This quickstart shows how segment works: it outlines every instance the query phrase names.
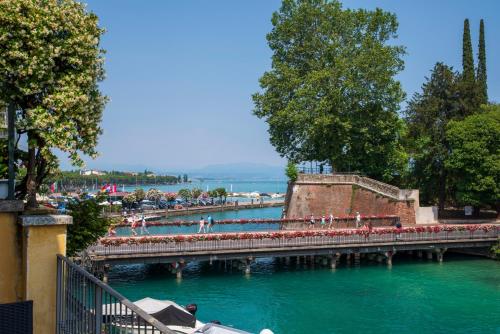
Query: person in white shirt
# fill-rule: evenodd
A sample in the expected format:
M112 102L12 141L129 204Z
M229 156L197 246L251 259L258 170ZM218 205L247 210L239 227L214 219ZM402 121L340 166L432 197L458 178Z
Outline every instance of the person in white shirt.
M144 214L142 214L141 223L141 235L146 234L150 234L147 228L147 225Z
M359 228L361 224L361 216L359 212L356 212L356 228Z
M205 221L203 217L202 216L199 222L199 229L197 233L205 233Z

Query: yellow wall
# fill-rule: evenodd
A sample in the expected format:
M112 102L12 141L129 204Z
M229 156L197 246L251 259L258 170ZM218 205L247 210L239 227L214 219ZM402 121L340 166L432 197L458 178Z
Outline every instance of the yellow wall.
M23 234L25 249L23 260L23 265L26 289L25 294L25 300L33 300L33 308L34 334L55 333L56 297L57 271L56 254L66 254L66 225L46 225L44 226L25 226Z
M23 286L21 261L22 257L21 236L21 229L17 222L17 214L10 212L0 212L0 303L9 303L23 300Z

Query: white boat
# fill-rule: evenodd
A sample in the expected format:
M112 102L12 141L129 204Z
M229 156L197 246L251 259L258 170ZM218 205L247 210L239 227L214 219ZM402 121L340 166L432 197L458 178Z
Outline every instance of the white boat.
M189 312L184 308L174 302L166 300L159 300L147 297L133 303L176 333L191 334L197 330L202 328L205 324L197 320L194 315ZM113 304L107 304L103 305L103 318L108 320L117 329L119 333L135 334L144 333L144 334L157 333L151 326L143 326L139 329L137 326L137 322L133 320L131 312L125 305L118 303Z

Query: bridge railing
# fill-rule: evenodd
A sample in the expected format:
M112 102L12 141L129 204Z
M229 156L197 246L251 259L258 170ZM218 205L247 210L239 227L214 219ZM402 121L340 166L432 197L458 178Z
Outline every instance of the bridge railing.
M145 254L152 255L161 253L166 254L184 254L192 252L235 251L265 249L276 251L294 247L311 248L325 246L337 247L341 246L370 244L397 243L428 241L461 241L490 238L498 238L499 228L490 230L462 231L453 231L402 233L397 232L381 234L376 233L327 236L326 235L297 237L261 238L247 238L227 240L209 240L158 242L141 242L132 238L134 242L117 245L104 245L100 243L90 247L88 250L89 256L132 255Z
M57 297L56 320L56 334L83 334L122 333L175 334L174 332L110 287L64 256L57 255Z

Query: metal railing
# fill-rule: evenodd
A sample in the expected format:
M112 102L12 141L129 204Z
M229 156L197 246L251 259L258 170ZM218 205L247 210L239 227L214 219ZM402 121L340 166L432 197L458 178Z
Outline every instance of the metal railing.
M57 255L57 297L56 320L56 334L66 333L73 334L79 333L84 334L125 333L143 334L164 333L171 334L175 333L146 312L135 305L113 289L62 255Z
M430 242L467 241L498 238L499 228L488 231L478 230L473 232L467 231L414 232L398 233L395 229L394 233L379 234L375 233L367 234L336 235L332 236L323 235L315 236L293 237L294 232L290 230L291 235L277 238L270 237L254 238L232 238L228 240L207 240L135 243L126 243L118 245L104 245L99 243L88 248L88 255L93 256L127 255L146 254L181 254L186 255L190 252L245 251L252 251L263 249L270 251L279 251L299 247L312 249L325 246L339 247L352 245L377 246L377 244L392 243L392 244L428 241ZM230 234L240 235L243 233L225 233Z
M297 170L301 173L306 174L332 174L333 170L331 166L327 165L319 166L321 165L308 166L301 165L297 166Z

